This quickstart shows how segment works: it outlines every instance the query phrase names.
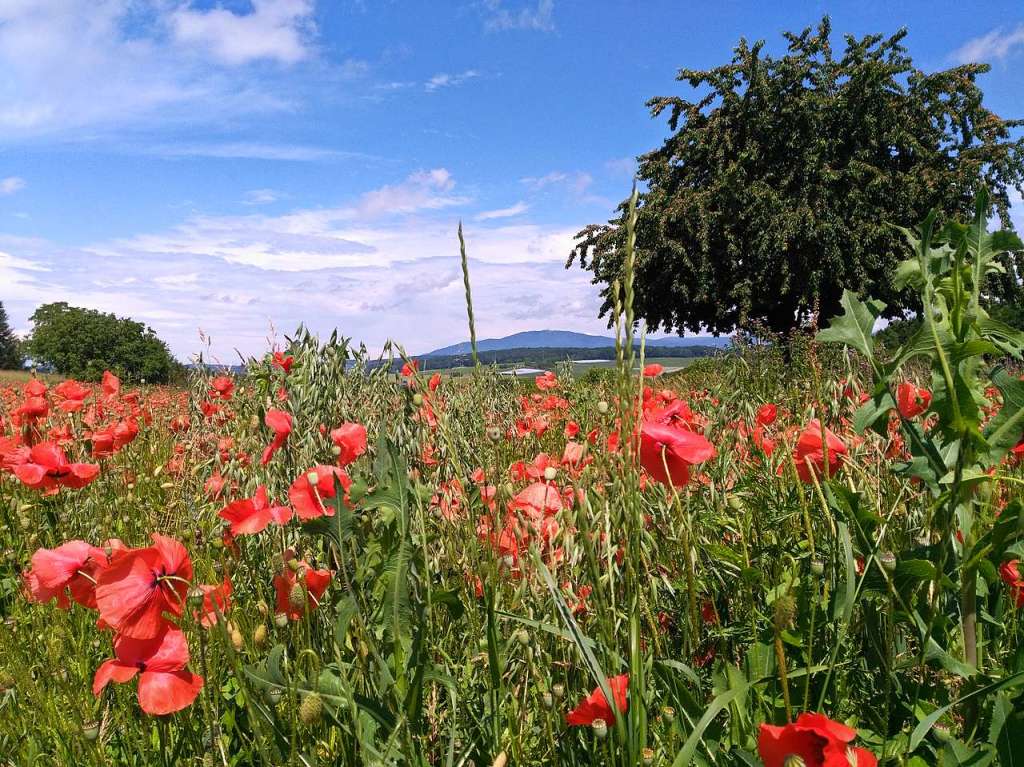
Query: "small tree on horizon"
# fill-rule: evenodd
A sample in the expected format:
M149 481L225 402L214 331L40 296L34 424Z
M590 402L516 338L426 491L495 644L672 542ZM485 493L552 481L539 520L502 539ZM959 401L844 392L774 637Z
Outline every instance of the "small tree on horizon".
M89 309L69 306L66 302L43 304L32 314L33 330L23 346L34 362L52 365L61 374L88 381L98 381L107 368L128 381L146 380L151 383L166 383L181 371L181 365L174 359L165 343L157 337L154 331L142 323Z
M976 188L987 186L1002 226L1010 229L1008 189L1024 186L1024 139L1011 135L1024 121L1003 119L985 107L976 78L990 67L973 63L930 74L917 70L902 43L906 30L893 35L846 36L842 54L833 54L830 22L826 16L817 28L784 35L789 47L781 58L764 54L762 40L751 45L741 38L730 63L707 70L680 69L677 78L698 92L693 101L670 95L648 101L653 117L667 112L671 135L662 146L638 158L639 195L636 231L634 313L653 330L724 333L761 327L783 334L804 323L817 311L825 318L837 315L843 288L870 294L886 303L888 317L900 317L917 309L917 298L893 285L894 268L906 255L901 233L886 224L913 227L934 209L942 221L971 216ZM593 224L580 231L566 268L576 261L603 287L602 317L613 308L612 285L623 276L624 217L628 204L623 202L607 225ZM1013 253L1002 261L1007 271L991 284L989 300L1019 301L1024 253Z
M0 369L21 369L24 361L21 353L20 342L10 327L8 317L4 305L0 301Z

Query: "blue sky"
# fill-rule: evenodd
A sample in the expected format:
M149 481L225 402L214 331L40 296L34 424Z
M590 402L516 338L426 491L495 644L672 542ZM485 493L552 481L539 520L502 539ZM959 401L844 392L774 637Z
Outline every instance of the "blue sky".
M336 328L377 350L388 337L419 353L467 336L455 231L460 218L466 229L478 330L481 338L541 327L603 332L596 291L586 272L562 268L576 230L606 219L629 188L634 156L659 144L667 129L643 107L649 96L688 92L673 79L678 68L724 64L741 35L781 51L780 31L812 25L827 12L838 35L911 30L907 43L918 66L929 71L973 59L994 65L982 81L989 105L1005 117L1024 117L1024 6L1015 2L646 2L642 3L547 0L394 1L382 0L0 0L0 297L20 333L37 304L58 300L132 316L153 326L182 360L201 349L200 329L211 339L209 350L224 362L265 349L269 338L293 331L300 321L320 333ZM1015 219L1024 225L1019 199Z

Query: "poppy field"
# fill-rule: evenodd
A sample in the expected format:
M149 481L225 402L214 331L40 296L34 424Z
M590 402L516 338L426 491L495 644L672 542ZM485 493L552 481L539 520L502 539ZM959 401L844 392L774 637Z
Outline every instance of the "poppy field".
M236 376L199 367L186 389L127 384L108 371L101 383L6 381L0 390L0 765L687 765L846 766L1016 763L1024 757L1024 479L1024 335L989 318L981 306L985 280L1013 238L986 232L983 206L974 223L911 231L899 281L922 297L922 330L900 350L877 349L871 332L882 307L867 297L843 296L844 313L789 344L739 343L728 353L668 375L635 344L628 270L617 319L617 369L574 378L567 368L521 382L484 368L445 379L393 348L400 370L373 366L343 338L318 339L301 330Z

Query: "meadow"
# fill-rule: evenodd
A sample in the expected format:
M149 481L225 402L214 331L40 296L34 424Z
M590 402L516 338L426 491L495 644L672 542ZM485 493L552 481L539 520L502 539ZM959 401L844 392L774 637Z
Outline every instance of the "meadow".
M484 367L442 379L406 358L401 375L367 365L342 337L322 341L301 330L238 377L200 368L186 389L126 385L110 374L99 385L21 379L0 384L0 764L119 765L766 765L770 767L1016 763L1024 753L1024 581L1017 561L1024 551L1024 509L1019 496L1024 425L1019 333L987 320L977 302L986 270L1000 250L977 225L917 236L903 276L921 294L927 320L911 345L887 353L871 341L878 303L846 295L844 316L786 343L751 343L669 374L634 348L628 274L619 315L620 359L607 373L579 377L566 370L517 381Z

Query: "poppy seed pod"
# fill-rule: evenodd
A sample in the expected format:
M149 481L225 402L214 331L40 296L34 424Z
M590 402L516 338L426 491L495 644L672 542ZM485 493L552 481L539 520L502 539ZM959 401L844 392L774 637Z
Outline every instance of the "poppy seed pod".
M333 445L331 448L332 455L336 457L340 455L341 451L341 447L337 445Z
M501 439L502 433L500 428L496 426L489 426L486 431L486 435L489 440L493 442L497 442Z
M558 700L562 699L564 697L565 689L563 684L557 683L552 686L552 692L555 698Z
M609 405L607 401L602 400L597 403L597 409L600 414L604 415L608 413L609 409Z
M890 551L885 551L880 556L880 561L883 567L886 571L891 573L896 570L897 562L895 555Z
M819 576L823 575L825 567L824 561L819 557L815 557L811 560L810 567L812 574Z
M275 626L279 628L285 628L288 624L288 617L286 613L283 612L275 614L274 619Z
M530 641L530 637L528 632L524 629L520 629L515 632L515 638L519 644L523 646L527 646Z
M91 721L83 723L82 728L83 735L87 741L93 742L98 738L100 730L100 723L96 721Z
M319 481L319 475L316 471L312 471L307 474L307 479L308 483L312 486L316 486Z
M591 725L593 732L598 739L603 739L607 736L608 732L607 722L601 718L595 718Z
M551 693L546 691L541 696L543 705L545 709L550 709L553 707L554 701L553 697Z
M422 394L417 393L413 396L412 400L415 407L422 407L424 400Z
M647 747L642 750L642 760L643 764L647 767L654 764L656 753L651 747Z
M283 688L273 687L267 689L265 694L267 701L273 705L276 705L281 699L283 695Z
M799 754L791 754L786 756L782 767L806 767L805 761Z
M544 478L548 481L553 481L557 476L557 470L554 466L549 466L544 469Z
M321 719L323 708L323 702L321 696L315 692L311 692L303 698L300 704L299 711L299 717L303 724L310 726L314 725Z
M291 608L297 611L305 610L306 604L306 593L303 583L297 581L291 588L288 595L288 603Z

